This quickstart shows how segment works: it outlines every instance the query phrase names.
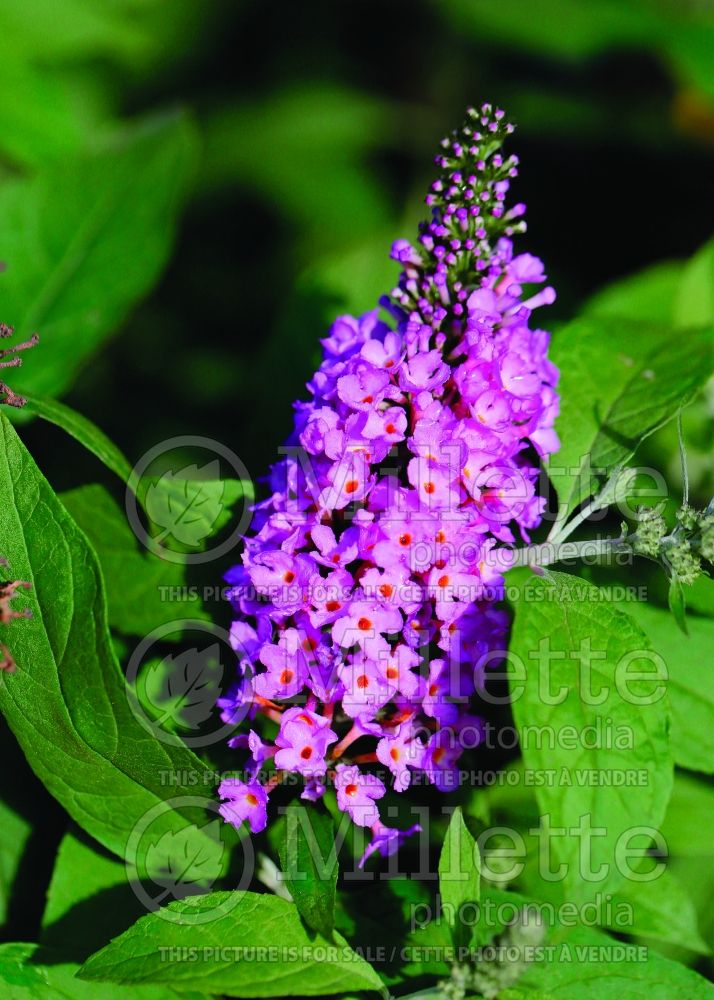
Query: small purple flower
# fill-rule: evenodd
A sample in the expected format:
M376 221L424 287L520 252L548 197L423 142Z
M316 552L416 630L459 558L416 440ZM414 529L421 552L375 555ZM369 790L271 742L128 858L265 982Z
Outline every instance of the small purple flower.
M302 637L298 629L290 628L282 633L277 644L265 643L260 652L260 661L268 670L256 676L253 682L253 686L256 693L267 699L294 697L304 686L308 676L308 670Z
M401 631L403 627L403 619L398 609L376 601L362 600L355 600L351 604L347 613L334 624L332 632L333 640L342 647L349 648L355 645L363 646L378 635L392 634Z
M267 824L267 805L268 797L263 785L254 781L245 783L233 778L225 778L218 787L218 793L223 802L219 807L219 811L224 820L238 829L245 820L248 821L251 831L257 833L263 830Z
M277 768L297 772L309 778L326 772L325 756L328 746L337 741L337 736L329 726L329 720L307 709L296 708L287 710L282 716L280 730L275 740L278 749L275 755L275 764Z
M386 789L383 783L377 776L370 773L360 771L359 766L339 764L335 769L335 777L334 781L339 808L348 813L356 825L363 826L371 826L379 820L379 813L374 801L384 796Z
M409 768L420 768L424 751L424 747L420 740L414 734L411 726L400 726L394 736L382 738L377 745L376 752L378 760L390 769L395 778L394 785L396 791L403 791L409 786L411 778Z

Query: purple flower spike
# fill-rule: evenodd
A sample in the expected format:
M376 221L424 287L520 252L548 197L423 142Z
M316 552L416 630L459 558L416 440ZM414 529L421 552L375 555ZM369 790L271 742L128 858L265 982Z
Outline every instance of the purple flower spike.
M265 827L268 792L288 771L301 777L303 799L315 802L332 782L340 809L374 835L361 863L375 852L388 857L418 826L400 832L381 823L378 804L389 787L401 794L420 777L446 793L460 785L459 756L480 742L483 724L468 702L483 685L487 667L499 664L509 621L500 606L510 547L540 524L545 501L536 493L542 459L557 450L558 372L548 357L549 333L530 324L533 311L555 299L538 257L514 251L513 238L525 230L524 205L508 206L508 187L517 173L517 159L500 151L513 128L489 103L469 111L464 126L442 144L436 163L438 174L425 199L430 212L415 241L397 240L391 256L403 267L394 291L362 317L339 316L322 342L323 358L307 386L311 399L295 404L295 422L285 457L271 469L268 496L258 504L240 564L226 574L236 619L230 631L238 662L235 684L219 703L225 721L245 719L251 736L234 735L229 746L246 754L248 774L274 768L265 785L227 780L220 786L223 818L237 825L247 819L254 832ZM280 728L270 741L260 715Z

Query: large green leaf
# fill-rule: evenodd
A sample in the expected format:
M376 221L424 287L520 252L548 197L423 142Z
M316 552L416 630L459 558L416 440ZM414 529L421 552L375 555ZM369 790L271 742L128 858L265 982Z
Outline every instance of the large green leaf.
M188 785L191 775L204 772L199 758L182 746L167 746L145 730L132 713L109 636L103 583L94 551L45 481L8 421L0 415L0 535L14 575L32 584L27 600L34 617L14 624L12 648L18 671L0 680L0 707L35 773L78 823L108 849L123 857L134 825L154 807L159 807L154 834L195 829L200 844L205 838L200 831L207 816L200 807L180 811L164 807L166 799L197 795L197 789ZM169 785L167 775L177 782Z
M567 930L558 927L549 937L544 960L534 962L517 984L517 989L522 989L524 1000L529 1000L531 988L539 995L566 1000L656 1000L671 1000L675 997L685 997L689 1000L709 1000L714 994L714 986L681 964L668 960L650 949L637 950L591 928L580 927Z
M297 802L293 802L287 809L279 841L281 866L291 895L306 923L327 939L331 939L334 928L334 915L338 869L333 821L329 815L314 808L309 809Z
M654 879L645 881L625 880L607 903L601 923L614 930L682 947L697 953L708 954L710 949L699 933L695 906L684 886L673 873L666 869ZM632 923L619 924L617 919L611 919L609 915L618 913L618 908L623 904L629 908L632 915ZM637 867L646 875L651 864L646 863Z
M116 331L133 305L152 287L167 259L180 206L195 157L195 137L190 123L181 115L170 115L120 133L97 154L66 160L46 168L34 178L7 182L0 189L0 240L7 269L0 279L4 321L16 327L20 335L38 331L42 346L19 372L15 383L31 393L57 395L67 390L80 366L106 336Z
M109 622L112 628L125 635L144 636L162 624L179 619L205 619L200 599L185 588L185 567L176 561L165 561L150 553L138 550L137 543L124 514L107 491L99 485L89 485L61 494L61 501L88 538L97 554L106 586Z
M598 292L588 300L582 310L583 314L595 316L607 316L663 324L671 323L682 329L714 324L714 241L709 241L687 261L666 261L614 282Z
M714 370L714 328L697 328L677 333L671 328L603 316L581 318L559 330L553 341L550 357L560 369L561 412L556 424L562 446L549 464L549 473L558 495L559 505L558 519L562 520L592 493L598 478L608 470L629 459L641 441L673 416L686 404Z
M228 914L208 922L196 923L192 918L205 907L225 907L230 893L217 893L169 904L174 920L166 921L158 913L145 916L126 932L88 960L81 969L82 978L122 983L164 983L179 989L198 989L240 997L283 997L343 994L348 990L383 991L382 981L372 967L351 950L343 938L336 932L334 944L307 932L294 905L276 896L246 892ZM188 948L197 959L188 961L166 960L172 948ZM263 961L257 949L265 949Z
M645 270L618 280L599 291L587 301L582 311L586 315L605 316L657 323L666 323L674 320L674 304L678 296L685 265L677 261L668 261L651 266Z
M651 939L686 948L694 952L706 953L708 948L699 931L696 911L690 894L667 864L667 870L657 871L656 878L639 881L626 878L616 890L581 910L581 917L590 920L599 908L598 923L619 933ZM545 882L540 871L540 844L537 837L538 813L532 771L526 770L522 759L507 767L503 780L486 789L475 791L468 804L471 814L479 812L487 826L518 830L527 851L524 870L514 882L532 900L545 901L547 906L562 903L562 898L552 884ZM649 875L650 861L632 865L638 874ZM489 867L496 863L491 857Z
M631 829L642 826L656 828L663 817L672 784L672 761L669 743L669 716L661 678L639 680L629 674L654 671L648 639L632 619L607 605L598 589L577 578L555 572L546 578L531 577L522 585L515 606L515 618L509 651L513 710L521 740L526 769L537 775L554 771L559 779L538 784L535 791L541 815L550 817L550 827L576 831L551 837L550 845L557 861L566 866L562 886L572 899L583 900L617 888L624 876L616 857L617 841ZM637 773L646 772L647 781L634 779L624 786L612 786L606 777L613 772ZM596 873L601 865L607 866L596 882L580 876L581 848L584 860ZM587 833L576 832L584 816L586 829L598 830L587 845Z
M714 788L709 784L695 778L685 772L678 772L675 776L674 788L662 828L670 860L668 866L687 891L697 910L699 930L710 949L714 950L714 911L710 902L714 896L714 845L711 834L711 818L714 814Z
M156 985L123 987L114 984L86 983L74 977L79 965L70 960L61 952L26 943L0 943L0 988L4 1000L85 1000L177 1000L178 994L171 988ZM181 1000L201 1000L201 994L183 992Z
M668 691L672 712L671 742L675 763L683 767L707 773L714 773L714 672L712 668L712 655L714 651L714 620L690 615L687 620L688 636L673 628L672 616L666 611L639 601L626 604L626 609L642 628L665 663L668 675Z

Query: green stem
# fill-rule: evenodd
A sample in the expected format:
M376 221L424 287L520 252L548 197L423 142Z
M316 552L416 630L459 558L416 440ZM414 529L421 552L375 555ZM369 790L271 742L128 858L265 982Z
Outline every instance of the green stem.
M629 551L632 547L620 538L604 538L572 542L556 542L548 541L544 543L528 546L514 551L509 569L526 566L546 566L569 559L588 557L597 557L617 550L624 551Z

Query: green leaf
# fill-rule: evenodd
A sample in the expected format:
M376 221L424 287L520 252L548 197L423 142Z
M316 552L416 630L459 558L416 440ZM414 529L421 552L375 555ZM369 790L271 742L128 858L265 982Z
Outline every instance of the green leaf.
M480 40L487 38L506 45L524 48L547 55L573 60L591 55L613 44L644 46L656 26L655 8L617 0L598 0L582 5L572 5L566 0L545 0L536 11L524 0L503 0L496 5L486 0L453 0L445 10L462 30L469 31Z
M306 931L296 906L275 896L245 892L230 912L209 922L195 923L195 915L207 907L227 905L229 893L215 893L170 904L168 908L174 919L169 922L157 914L147 915L85 963L80 971L81 978L133 984L160 982L173 985L178 989L197 989L240 997L282 997L326 995L352 990L383 991L382 981L372 967L351 950L343 938L335 932L335 945ZM163 957L170 948L189 948L198 958L194 961L170 961ZM241 953L256 955L255 949L274 949L265 953L265 960L240 961Z
M674 320L674 306L686 266L680 262L667 261L615 282L600 291L587 301L581 312L589 316L604 316L657 323L665 323ZM684 325L700 325L694 322Z
M12 644L18 672L0 679L0 707L35 773L81 827L114 853L124 857L129 837L139 820L155 807L159 808L153 835L195 824L198 843L205 839L199 828L206 816L190 797L198 791L188 784L191 775L205 771L199 759L184 747L162 743L146 730L133 715L109 636L103 583L94 552L52 491L7 420L0 415L0 532L13 573L32 584L27 601L34 616L17 624ZM185 796L192 807L181 812L163 807L166 799L181 801ZM161 775L174 777L177 784L166 784Z
M138 919L145 912L137 897L131 889L125 865L80 831L76 830L65 835L60 843L47 895L47 901L42 920L41 944L45 946L57 949L81 959L85 958Z
M684 857L696 859L700 871L707 867L707 861L714 861L714 844L711 837L710 820L714 812L714 787L685 772L676 771L673 791L662 826L662 833L666 841L669 856L677 860Z
M174 115L153 120L120 134L96 154L52 164L32 179L7 181L0 190L0 241L8 267L0 279L4 318L21 333L39 331L41 345L31 362L26 362L15 382L32 394L58 395L68 390L78 370L105 337L116 331L135 303L151 289L168 257L179 210L196 153L193 130L183 116Z
M680 964L669 960L646 948L638 951L592 928L579 927L571 930L555 929L548 940L544 960L534 962L518 982L518 988L525 990L525 998L530 996L529 989L541 991L558 1000L624 1000L670 1000L674 997L685 997L689 1000L709 1000L714 994L714 987L704 979Z
M609 606L598 589L567 574L553 573L546 579L531 576L521 587L515 606L515 618L510 645L509 666L514 717L519 731L526 768L537 774L555 770L560 780L535 787L541 816L549 816L549 827L569 831L548 839L554 855L565 868L562 889L579 902L617 888L623 877L615 855L626 845L628 831L639 826L656 827L663 817L672 782L672 761L669 743L669 717L662 678L657 675L649 641L633 619ZM611 788L605 776L622 771L646 770L647 781ZM599 876L596 881L579 876L583 861ZM627 744L626 750L616 739L617 733Z
M90 485L62 494L60 500L88 538L98 556L107 591L109 625L123 635L146 636L162 624L179 619L201 619L207 617L198 598L188 591L184 597L185 568L180 562L163 560L146 551L140 551L124 514L107 491L99 485Z
M44 948L34 944L16 943L0 944L0 986L4 1000L37 1000L42 997L51 1000L177 1000L178 995L173 989L161 986L144 985L127 988L110 985L83 982L75 977L78 965L67 958L62 952ZM181 1000L201 1000L201 994L182 992Z
M289 891L302 917L308 925L330 941L334 930L334 916L338 870L333 821L329 815L313 808L309 809L294 801L286 811L283 833L279 842L280 861Z
M680 282L674 306L674 317L678 327L703 326L714 323L714 240L711 240L700 249L687 264Z
M714 774L714 676L711 659L714 648L714 620L690 615L688 619L688 636L683 636L673 628L670 616L666 611L642 602L631 602L626 605L629 612L648 637L653 647L663 660L668 674L668 694L672 712L671 742L675 763L683 767Z
M307 296L314 295L327 301L332 314L337 310L359 315L373 308L385 290L394 286L398 276L398 267L385 251L397 237L399 233L416 226L418 220L409 220L409 225L399 226L395 225L388 231L380 230L370 233L366 242L352 243L340 252L332 251L324 258L311 261L297 282L297 291Z
M79 152L86 139L89 123L83 109L70 97L69 88L61 78L35 68L12 52L2 54L4 71L13 82L12 88L0 88L0 148L12 162L35 168L42 168L49 162L62 157L71 157Z
M714 912L711 902L714 892L714 847L711 834L711 818L714 813L714 787L683 772L678 772L675 777L674 789L662 827L669 857L668 867L684 887L697 908L699 930L710 949L714 950Z
M548 469L559 499L558 521L562 520L593 492L598 479L615 466L628 461L642 440L675 415L693 396L714 370L714 328L692 329L676 335L671 327L660 327L607 317L586 317L577 320L558 331L552 345L551 358L562 372L559 386L561 412L555 425L561 440L561 449L550 461Z
M41 64L45 73L63 69L69 63L70 79L78 75L93 59L102 64L120 64L130 75L90 71L91 82L98 87L107 76L113 100L118 100L130 79L134 80L137 72L148 70L151 74L169 57L176 58L187 39L195 37L206 26L207 8L199 12L192 0L176 0L169 9L159 0L150 0L137 6L132 0L118 0L109 4L97 4L90 0L65 0L60 11L53 0L10 0L0 6L0 55L3 61L12 56ZM86 86L86 71L81 76L81 83Z
M108 468L126 483L131 475L131 465L114 443L95 425L80 413L54 399L30 395L26 396L25 411L41 418L61 428L93 454Z
M697 578L693 584L687 587L686 598L687 607L695 614L704 616L714 618L714 580L702 574Z
M686 613L686 607L683 586L679 578L673 571L669 582L668 595L668 605L673 617L680 632L687 636L688 632Z
M580 919L594 920L599 905L598 923L618 933L649 938L686 948L693 952L708 953L709 949L698 930L696 913L691 896L671 869L669 861L667 869L656 872L658 877L641 880L625 879L617 890L581 909ZM519 831L527 849L526 868L516 881L529 898L521 898L521 902L535 905L534 900L547 901L544 906L557 905L563 901L552 891L539 870L539 842L529 832L539 824L534 786L531 782L531 773L524 770L523 762L519 761L508 768L510 780L496 783L489 788L476 792L469 804L470 809L484 805L482 799L487 799L488 812L483 822L489 827L501 826ZM494 889L486 889L481 894L496 904L502 901L517 902L519 898L511 891L498 894ZM490 935L475 943L482 944L504 929L492 923L477 931ZM633 865L637 875L649 876L650 862ZM488 868L494 864L493 858L488 858ZM714 806L714 792L708 805ZM665 835L668 851L672 847ZM666 816L672 809L673 796ZM675 795L679 779L675 779Z
M14 882L19 870L25 848L32 832L30 824L7 804L0 800L0 827L2 834L0 841L0 926L4 925L8 917L8 910L13 890Z
M470 930L464 923L462 917L462 907L466 904L476 903L480 898L480 857L477 844L466 826L460 806L455 808L451 817L440 855L438 869L441 906L451 929L455 946L460 947L464 944Z
M632 908L632 923L624 926L609 922L607 918L601 921L604 926L609 926L614 930L676 945L697 953L709 954L710 950L698 931L696 910L690 897L681 883L670 871L666 870L650 881L634 881L627 878L613 896L606 909L606 913L618 911L614 909L623 903ZM639 866L643 874L647 874L648 868Z

